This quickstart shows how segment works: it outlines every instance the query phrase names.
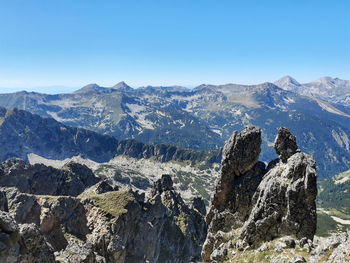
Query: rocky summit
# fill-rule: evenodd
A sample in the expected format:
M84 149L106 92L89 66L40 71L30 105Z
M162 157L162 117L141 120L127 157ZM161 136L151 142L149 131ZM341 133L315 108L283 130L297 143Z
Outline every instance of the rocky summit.
M263 243L287 236L292 236L297 240L312 240L316 230L316 197L317 193L316 180L316 164L312 157L298 150L295 137L285 128L279 128L275 143L275 149L280 158L270 162L267 166L258 160L261 149L261 129L252 126L246 128L240 133L235 132L227 142L224 148L223 155L221 177L207 217L207 222L209 226L208 235L203 248L203 259L208 262L230 259L234 260L238 251L258 249Z

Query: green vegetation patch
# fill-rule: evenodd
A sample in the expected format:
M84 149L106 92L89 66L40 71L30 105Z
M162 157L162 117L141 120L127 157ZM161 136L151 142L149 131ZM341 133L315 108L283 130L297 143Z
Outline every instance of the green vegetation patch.
M319 186L323 191L319 191L318 199L318 203L322 208L329 209L335 209L345 214L350 215L350 180L343 183L336 184L333 179L323 179L318 182Z
M255 262L264 263L270 263L272 259L280 258L281 260L285 259L285 261L277 261L280 262L290 262L287 260L293 257L298 256L305 258L308 262L309 256L308 252L304 249L297 248L295 249L285 249L282 251L277 251L272 247L270 247L270 248L264 251L250 250L242 251L238 251L233 255L230 253L232 256L229 256L229 260L225 262L250 263L257 263ZM271 242L269 245L273 245Z
M79 196L81 198L88 198L92 200L94 204L100 208L105 212L115 217L118 217L123 214L127 212L126 205L134 200L134 198L132 194L127 191L112 191L114 192L109 192L101 194L96 194L91 192L89 193L85 193Z
M316 235L326 237L324 236L329 236L331 233L341 231L345 231L350 228L349 226L344 225L340 224L334 220L334 219L330 216L334 214L328 214L322 211L317 211L317 226Z

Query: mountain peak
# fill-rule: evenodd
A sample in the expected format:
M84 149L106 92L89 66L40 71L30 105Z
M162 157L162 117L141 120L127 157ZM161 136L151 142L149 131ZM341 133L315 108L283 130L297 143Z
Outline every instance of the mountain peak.
M275 82L276 85L282 87L289 85L297 86L301 86L301 84L296 80L292 77L288 75L286 75Z
M123 81L122 81L118 83L112 87L110 88L117 90L129 90L132 88L128 85Z
M273 83L277 86L285 90L295 92L299 92L302 85L297 81L293 78L291 76L287 75L288 76L285 76Z
M323 76L325 77L321 77L314 82L322 83L326 83L325 84L333 81L334 80L333 78L328 76Z
M85 93L89 92L100 91L104 89L105 88L100 87L98 84L92 83L93 84L89 84L74 92L77 93Z

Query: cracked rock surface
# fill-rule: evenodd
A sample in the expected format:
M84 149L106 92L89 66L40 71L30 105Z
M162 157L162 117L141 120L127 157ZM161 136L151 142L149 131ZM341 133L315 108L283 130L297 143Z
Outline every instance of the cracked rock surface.
M219 261L225 259L228 247L239 248L257 248L265 242L289 235L300 239L304 238L312 240L316 230L316 199L317 193L316 176L316 165L314 159L309 155L300 152L296 143L296 139L287 128L279 128L275 143L275 149L280 158L272 161L265 167L264 163L258 161L261 148L261 130L255 126L245 127L241 133L235 132L226 143L223 153L221 177L208 214L206 219L209 226L208 233L202 252L203 259L208 262L215 260Z

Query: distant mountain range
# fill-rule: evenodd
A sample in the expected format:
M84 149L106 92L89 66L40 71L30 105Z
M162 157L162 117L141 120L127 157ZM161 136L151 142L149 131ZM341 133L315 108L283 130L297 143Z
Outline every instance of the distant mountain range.
M274 83L278 86L286 90L295 92L299 94L316 97L317 98L331 102L341 104L346 106L350 106L350 81L337 78L326 77L322 77L315 81L307 83L301 84L293 78L289 76L285 76Z
M152 159L160 162L177 161L181 162L186 161L193 164L202 163L211 164L220 162L220 150L206 151L199 151L184 149L175 146L167 145L149 145L133 140L118 140L112 136L104 135L88 130L82 128L70 127L59 122L51 118L43 118L39 116L23 110L13 109L8 109L0 107L0 161L4 161L12 157L28 160L28 154L35 154L53 160L62 160L75 156L79 156L97 162L107 162L116 156L122 155L139 159Z
M300 84L290 77L285 77L275 83L265 83L257 85L239 85L235 84L219 85L201 85L193 89L175 86L169 87L145 87L134 89L122 82L112 87L102 87L96 84L90 84L73 93L52 95L23 92L0 94L0 106L11 108L19 108L44 117L51 117L65 125L87 129L98 133L112 136L118 140L133 139L148 144L170 144L185 148L202 150L220 149L233 131L250 124L260 126L264 133L262 160L269 160L276 156L271 147L277 128L281 126L289 127L298 139L298 143L302 150L314 155L317 161L320 175L325 177L334 175L350 168L350 108L346 102L346 90L349 82L336 79L323 78L318 81L306 84ZM334 86L326 86L331 82ZM326 96L325 89L329 91Z

